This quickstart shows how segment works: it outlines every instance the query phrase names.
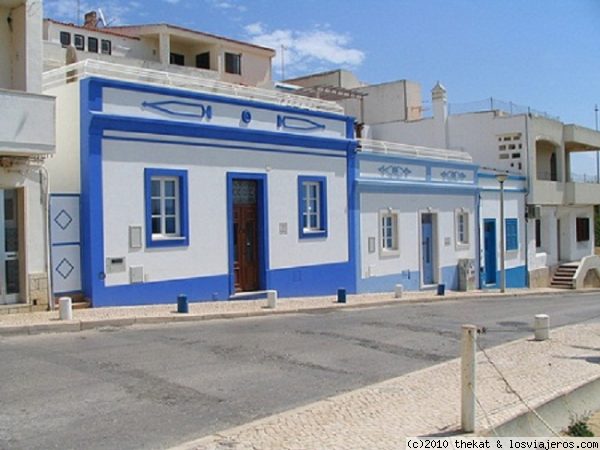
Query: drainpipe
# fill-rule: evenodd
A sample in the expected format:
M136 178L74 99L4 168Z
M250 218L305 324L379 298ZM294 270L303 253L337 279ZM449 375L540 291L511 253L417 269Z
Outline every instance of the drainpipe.
M50 225L49 194L49 177L47 169L43 166L41 166L39 171L40 181L40 200L43 206L44 212L44 235L45 243L44 247L45 251L45 260L46 270L47 288L48 304L51 311L54 311L55 307L52 291L51 265L50 244Z
M531 185L530 168L531 167L529 155L530 155L529 130L529 113L525 115L525 140L526 144L527 164L526 182L525 203L525 208L527 208L529 194L531 189ZM529 260L529 249L528 228L528 224L526 220L525 233L525 238L526 246L525 257L526 279L527 286L530 287Z

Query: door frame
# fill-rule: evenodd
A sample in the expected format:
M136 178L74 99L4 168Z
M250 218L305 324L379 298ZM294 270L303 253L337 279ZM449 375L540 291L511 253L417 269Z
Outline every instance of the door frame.
M267 175L259 173L231 172L227 172L227 222L229 294L231 296L235 294L234 249L234 219L233 196L233 184L235 180L249 180L257 182L257 202L256 206L257 226L258 273L259 283L259 290L264 290L268 289L270 285L269 278L269 251L268 228L268 200Z
M498 244L498 240L496 222L496 218L487 218L483 220L483 251L484 271L481 283L482 286L489 287L496 286L498 282L497 272ZM494 230L494 243L489 249L489 250L493 250L493 258L495 263L494 272L493 270L494 278L493 283L488 283L487 279L490 272L490 268L487 263L488 259L487 257L488 249L488 246L486 246L486 224L489 223L493 224Z
M419 263L420 275L419 280L421 288L430 288L438 283L440 279L438 259L438 248L437 225L438 215L437 211L431 211L427 210L419 212L419 238L418 242L419 250ZM424 257L422 245L423 245L423 215L431 215L431 261L433 281L431 284L425 284L424 279Z

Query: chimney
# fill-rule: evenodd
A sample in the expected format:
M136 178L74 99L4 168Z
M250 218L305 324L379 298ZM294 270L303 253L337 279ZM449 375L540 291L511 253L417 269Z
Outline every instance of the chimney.
M89 11L91 12L87 12L84 16L84 28L93 29L97 28L97 15L95 11Z
M443 85L438 81L431 92L432 96L432 103L434 127L434 131L433 133L435 141L435 146L442 148L448 148L448 131L447 129L448 115L447 92Z

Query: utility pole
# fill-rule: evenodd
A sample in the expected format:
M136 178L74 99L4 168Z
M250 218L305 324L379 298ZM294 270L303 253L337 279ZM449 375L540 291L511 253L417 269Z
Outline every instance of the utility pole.
M600 150L596 150L596 163L597 173L596 182L600 184L600 158L599 156ZM596 104L595 107L595 128L597 132L598 130L598 114L599 110L598 108L598 104Z

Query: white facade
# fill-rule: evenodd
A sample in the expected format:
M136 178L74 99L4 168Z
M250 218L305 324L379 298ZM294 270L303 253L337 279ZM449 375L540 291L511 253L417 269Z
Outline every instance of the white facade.
M532 211L542 212L542 219L522 215L519 219L528 222L526 237L528 241L527 262L531 287L548 285L553 269L561 263L580 260L584 256L593 254L594 244L593 233L577 233L577 221L580 227L590 226L593 232L593 207L600 201L600 185L581 183L571 178L569 158L572 152L600 149L600 133L573 125L566 125L557 120L530 113L513 114L502 109L484 108L480 111L455 114L449 114L445 88L438 83L432 91L432 117L420 117L415 120L396 118L390 113L391 120L369 122L369 116L365 114L365 123L369 138L464 151L473 156L473 161L483 167L526 177L527 203ZM397 104L393 96L380 98L376 101L368 96L363 99L365 111L369 108L369 102L373 101L383 109L393 108ZM545 242L540 246L540 228ZM536 225L535 220L541 220L541 225Z
M354 291L347 194L347 153L354 146L348 135L353 120L339 114L299 109L211 94L96 78L86 78L50 90L58 99L58 116L62 121L57 134L59 151L48 167L54 181L50 190L54 202L67 202L74 197L81 203L80 234L53 244L53 251L64 252L69 266L60 258L52 258L57 270L74 279L81 272L80 287L96 306L173 302L178 294L186 293L192 301L226 299L239 292L276 289L283 295L331 294L341 284ZM154 186L163 181L177 184L177 234L157 238L154 219ZM319 192L314 205L305 196L309 185ZM315 207L319 215L314 225L305 221ZM248 267L257 278L245 285ZM252 200L235 200L249 189ZM240 242L256 252L244 262L246 248ZM87 102L90 90L97 93L92 102ZM75 255L80 248L81 260L78 265ZM64 288L71 287L65 275ZM244 222L243 214L252 215Z
M44 164L45 158L54 153L55 146L54 101L52 97L41 95L42 45L41 37L42 3L37 1L14 1L1 0L0 5L0 97L0 111L3 117L0 126L0 312L25 309L47 309L50 298L49 254L47 250L48 220L48 180Z

